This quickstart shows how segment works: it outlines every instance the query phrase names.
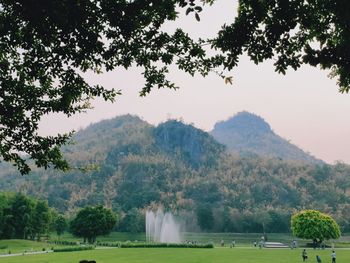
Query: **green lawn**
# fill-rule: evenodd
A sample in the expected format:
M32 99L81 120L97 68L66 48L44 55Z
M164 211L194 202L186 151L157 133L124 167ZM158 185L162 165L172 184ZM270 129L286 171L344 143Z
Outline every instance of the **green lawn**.
M250 244L255 240L260 240L261 234L253 233L199 233L194 233L186 232L182 234L184 240L194 240L205 243L213 241L215 243L219 244L221 239L223 239L228 242L232 240L232 238L241 243L247 244L250 243ZM96 239L102 241L134 241L136 240L145 242L145 233L129 233L117 232L113 232L107 236L101 236ZM269 238L273 239L275 241L293 240L290 234L279 234L268 234ZM81 240L74 237L70 233L66 233L61 236L61 240L73 241L77 241ZM50 239L57 239L57 235L52 234Z
M237 246L252 246L254 241L260 241L261 233L191 233L187 232L182 234L182 240L190 240L197 241L203 243L213 243L217 246L219 246L222 239L224 240L226 245L229 245L234 238ZM135 233L137 234L129 233L113 232L107 236L101 236L96 239L99 241L104 242L127 241L145 241L145 233ZM268 241L282 242L289 245L293 239L292 235L288 233L268 233ZM335 242L337 247L350 247L350 235L345 235ZM74 241L81 241L83 240L73 237L70 233L65 233L61 238L61 240ZM299 245L302 246L307 242L312 242L309 240L303 240L297 239ZM51 240L58 239L53 233L51 236ZM330 246L331 242L325 242Z
M46 251L52 247L52 245L42 242L38 242L26 240L18 240L14 239L12 240L0 240L0 255L3 254L8 254L10 250L11 254L18 253L22 253L26 251L28 252L35 251L43 251L43 247Z
M77 263L83 259L96 260L97 263L230 263L234 262L245 263L291 263L302 262L301 257L301 249L292 250L288 249L270 249L238 248L190 249L155 248L123 249L114 248L114 249L99 249L91 251L58 253L52 253L40 255L33 255L4 258L0 258L0 262L13 263ZM320 255L324 262L330 262L330 250L313 250L308 250L309 262L315 262L316 252ZM340 249L337 252L337 262L350 262L350 250Z
M294 250L286 249L264 249L260 250L252 247L252 241L260 239L261 234L216 233L184 233L183 240L195 240L203 243L210 242L214 242L217 247L213 249L191 249L169 248L147 248L98 249L91 251L51 253L39 255L29 255L9 257L0 257L0 262L17 263L52 263L58 262L69 263L77 263L83 259L95 259L99 263L173 263L221 263L231 262L248 263L296 263L301 262L301 249ZM25 240L0 240L0 254L7 254L10 249L12 254L26 252L47 250L59 246L42 242L36 242ZM337 263L350 262L350 235L344 235L341 239L336 242L337 256ZM145 241L145 234L120 233L114 232L106 237L98 237L98 241L107 241L111 242L118 241ZM315 257L318 252L321 256L324 263L330 262L330 250L316 250L308 249L309 257L309 263L316 262ZM281 241L288 245L293 238L288 234L268 234L269 241ZM80 241L73 237L69 234L65 234L60 240ZM231 249L227 247L234 238L238 247ZM218 247L221 239L225 240L225 248ZM298 240L300 245L305 244L306 240ZM348 249L339 249L344 246ZM50 239L56 239L52 235Z

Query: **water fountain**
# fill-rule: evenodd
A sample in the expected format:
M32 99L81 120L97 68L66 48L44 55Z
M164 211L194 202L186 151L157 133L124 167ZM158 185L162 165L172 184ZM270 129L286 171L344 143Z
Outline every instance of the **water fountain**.
M152 211L146 211L146 238L147 242L175 243L181 243L180 232L180 228L179 224L175 221L174 216L169 212L163 213L162 209L158 209L156 213Z

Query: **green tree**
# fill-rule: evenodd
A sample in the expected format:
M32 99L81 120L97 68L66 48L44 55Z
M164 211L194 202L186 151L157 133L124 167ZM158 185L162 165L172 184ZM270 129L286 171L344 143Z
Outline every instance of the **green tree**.
M307 64L325 69L330 69L333 77L337 77L341 92L349 92L350 86L350 54L349 49L350 19L348 15L350 11L350 3L346 0L334 0L312 1L296 0L292 1L282 0L254 0L250 1L239 1L238 15L232 25L225 25L213 41L213 47L220 49L225 55L224 65L229 69L237 65L239 56L244 52L257 64L269 59L275 58L275 71L285 74L288 66L296 70L303 64Z
M198 224L202 230L210 230L213 228L214 222L214 217L212 209L210 205L208 204L202 204L197 207L196 212L197 216L197 220Z
M117 221L116 216L110 209L105 208L102 206L97 206L95 207L86 207L80 210L77 214L75 218L71 221L70 228L73 235L75 236L84 238L84 242L88 241L89 243L93 243L96 241L96 237L102 235L106 235L110 233L115 225Z
M64 170L70 168L58 148L69 140L70 134L43 137L38 134L38 124L42 116L51 113L62 113L69 116L90 108L90 100L96 97L101 97L107 101L113 101L120 92L116 90L108 90L99 85L90 85L84 78L83 73L89 71L99 73L120 67L129 68L135 65L143 69L145 84L139 93L143 96L150 92L152 88L178 88L166 78L170 65L175 64L178 68L192 75L199 73L204 76L214 70L219 73L222 69L230 70L238 64L239 56L245 51L256 64L268 59L276 58L275 67L278 72L285 73L288 67L296 69L305 64L331 70L333 76L337 76L341 92L348 92L350 87L350 52L348 48L350 31L350 5L348 0L335 0L313 1L296 0L292 1L268 0L239 1L238 15L232 24L224 25L215 38L195 41L179 28L172 35L161 30L162 26L166 21L176 20L179 8L200 20L199 14L207 3L213 4L214 0L182 0L116 1L112 0L82 1L52 1L0 0L0 100L0 155L3 160L14 162L22 174L30 172L27 159L33 159L37 166L46 168L51 165L56 168ZM219 53L211 57L207 55L204 46L214 48ZM231 78L226 78L227 82L231 82ZM25 157L19 153L27 153Z
M300 212L293 215L291 219L291 228L294 236L301 238L316 240L322 242L323 240L334 239L339 238L341 233L338 225L333 218L325 214L318 211L312 210L304 210Z
M267 231L265 232L274 233L285 233L289 232L290 226L289 227L290 219L290 214L281 210L271 210L267 212L270 214L270 220L266 226Z
M118 225L118 230L124 232L139 233L144 231L145 226L144 215L141 214L138 209L134 207L135 208L130 209L123 218L119 226Z
M6 223L9 228L13 230L12 234L9 238L27 239L32 236L33 230L33 224L36 223L32 221L35 205L35 201L29 198L22 194L16 194L10 202L10 208L7 215L7 219Z
M9 208L9 204L8 195L2 194L0 194L0 239L5 237L6 235L6 217L7 219L6 210L7 212Z
M67 222L64 216L62 215L58 215L55 219L54 223L54 227L56 232L59 238L63 233L64 233L67 228Z
M38 200L31 198L19 193L16 194L12 193L8 193L4 194L0 194L0 238L4 238L8 239L12 238L25 239L40 239L41 236L48 233L52 218L51 214L53 210L50 210L46 201Z
M51 214L48 205L46 201L45 201L40 200L36 202L31 220L32 228L31 239L33 239L36 237L39 241L41 236L41 235L46 234L49 232L49 228L51 220Z

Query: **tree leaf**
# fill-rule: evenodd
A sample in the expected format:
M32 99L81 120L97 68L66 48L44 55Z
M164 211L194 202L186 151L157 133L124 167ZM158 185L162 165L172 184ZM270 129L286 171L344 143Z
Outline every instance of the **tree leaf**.
M197 5L194 9L198 12L201 12L202 11L202 7L198 6Z
M232 85L233 83L233 78L231 75L230 77L226 77L225 80L225 84L229 84Z
M187 15L194 10L192 9L194 8L189 7L188 9L187 7L186 14Z

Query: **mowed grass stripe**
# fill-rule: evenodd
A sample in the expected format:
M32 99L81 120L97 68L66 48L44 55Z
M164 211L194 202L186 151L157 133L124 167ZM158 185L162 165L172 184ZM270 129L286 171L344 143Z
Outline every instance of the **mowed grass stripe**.
M21 256L5 258L0 258L0 262L13 263L77 263L83 259L95 260L99 263L230 263L234 262L241 263L293 263L302 262L301 257L301 249L292 250L288 249L254 249L228 248L200 249L166 248L135 248L130 249L112 249L88 251L79 252L53 253L38 255ZM330 262L330 258L331 250L313 250L308 250L309 262L315 262L315 257L318 253L324 262ZM337 262L350 262L350 250L337 250Z

